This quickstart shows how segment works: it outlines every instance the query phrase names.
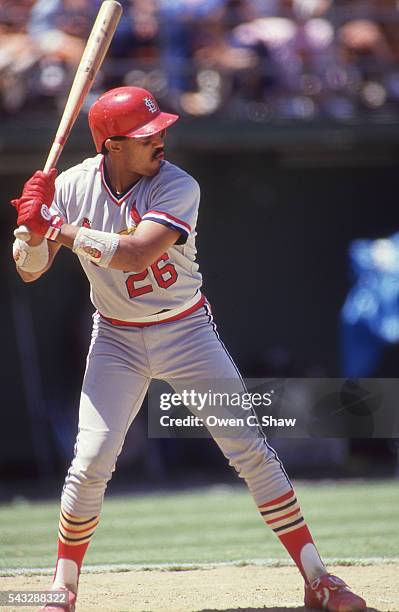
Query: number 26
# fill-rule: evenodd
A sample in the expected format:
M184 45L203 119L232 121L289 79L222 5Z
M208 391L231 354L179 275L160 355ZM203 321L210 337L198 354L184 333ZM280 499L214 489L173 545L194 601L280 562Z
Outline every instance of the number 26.
M161 266L160 264L169 260L168 254L164 253L151 267L155 280L160 288L166 289L172 285L177 281L178 275L176 270L172 263L167 263ZM148 269L139 273L131 274L126 280L126 284L128 292L130 298L135 298L142 295L153 292L152 284L148 284L140 286L136 286L137 282L145 280L149 273Z

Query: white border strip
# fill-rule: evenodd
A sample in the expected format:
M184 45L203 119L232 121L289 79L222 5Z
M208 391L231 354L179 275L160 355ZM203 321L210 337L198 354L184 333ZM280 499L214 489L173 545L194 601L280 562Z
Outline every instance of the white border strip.
M159 219L165 221L179 229L183 230L188 235L191 231L191 226L184 222L177 219L168 214L163 212L150 210L143 215L142 220L151 220L151 216L154 219Z
M200 563L175 563L153 564L121 564L85 565L83 569L83 573L94 574L108 572L113 573L135 571L175 571L208 570L225 567L242 567L249 566L274 567L289 567L295 564L289 559L271 559L245 559L228 562ZM399 564L399 557L369 557L364 558L328 558L324 559L327 565L350 566L369 566ZM54 572L54 567L49 568L32 568L0 569L0 577L9 577L21 575L31 576L36 575L52 575Z

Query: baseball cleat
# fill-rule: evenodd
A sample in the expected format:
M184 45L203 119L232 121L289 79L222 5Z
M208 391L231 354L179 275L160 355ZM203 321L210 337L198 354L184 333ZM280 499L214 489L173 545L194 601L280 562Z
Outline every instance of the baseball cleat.
M322 610L329 612L360 612L368 610L365 600L351 591L344 581L337 577L330 574L326 574L314 580L310 585L305 584L305 597L304 602L306 607L311 609Z
M75 612L75 608L77 596L74 592L66 587L58 587L54 592L66 591L68 595L68 603L58 603L54 602L46 604L44 607L40 608L39 612Z

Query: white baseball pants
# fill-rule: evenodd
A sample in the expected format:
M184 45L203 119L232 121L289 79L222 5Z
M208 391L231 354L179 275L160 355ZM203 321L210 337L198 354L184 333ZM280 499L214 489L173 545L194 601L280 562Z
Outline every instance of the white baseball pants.
M93 516L100 513L106 486L115 468L117 458L122 448L127 431L141 406L152 378L165 380L179 392L179 380L192 381L192 388L200 387L200 380L235 379L239 391L243 391L243 384L238 370L219 337L207 304L190 315L177 321L140 328L136 327L116 327L95 314L92 337L82 389L79 414L79 429L75 447L75 455L67 475L62 495L62 505L66 511L75 516ZM257 505L261 505L286 493L292 486L276 454L256 428L248 429L243 436L215 437L216 442L229 462L246 482Z

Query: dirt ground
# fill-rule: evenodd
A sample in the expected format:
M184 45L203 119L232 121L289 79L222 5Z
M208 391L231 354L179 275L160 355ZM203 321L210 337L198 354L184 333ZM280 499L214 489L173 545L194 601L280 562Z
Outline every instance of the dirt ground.
M304 612L302 582L294 567L271 568L258 566L235 567L223 566L214 568L183 571L133 571L117 573L82 574L77 612L210 612L214 611L269 612ZM329 570L340 576L368 601L370 612L399 612L399 565L390 564L377 566L355 567L333 567ZM28 576L0 578L0 591L48 589L50 577L46 576ZM16 612L38 610L30 607L1 607L1 612Z

